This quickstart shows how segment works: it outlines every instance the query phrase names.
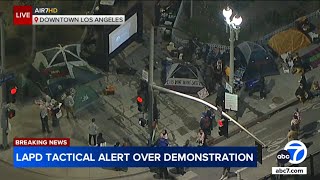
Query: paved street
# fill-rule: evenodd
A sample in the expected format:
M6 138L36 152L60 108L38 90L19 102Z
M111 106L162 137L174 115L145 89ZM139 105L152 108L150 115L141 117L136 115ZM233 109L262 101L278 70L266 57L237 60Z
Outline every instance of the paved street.
M256 180L271 173L271 167L276 165L275 154L287 144L287 133L289 129L290 123L294 110L298 107L303 111L302 116L302 122L301 126L303 134L301 138L305 144L310 146L308 149L308 154L315 152L320 150L320 110L320 99L318 98L303 105L299 104L288 108L287 109L276 114L269 119L248 129L252 132L261 140L268 145L268 149L263 150L263 164L258 166L258 168L233 168L230 170L234 172L238 170L241 171L241 178L244 180ZM188 173L184 176L178 176L177 179L191 180L219 179L221 176L222 168L190 168ZM254 139L248 136L244 131L214 146L250 146L254 145ZM138 180L139 178L148 179L152 179L152 173L147 173L147 174L136 176L130 179ZM232 180L237 178L228 178Z

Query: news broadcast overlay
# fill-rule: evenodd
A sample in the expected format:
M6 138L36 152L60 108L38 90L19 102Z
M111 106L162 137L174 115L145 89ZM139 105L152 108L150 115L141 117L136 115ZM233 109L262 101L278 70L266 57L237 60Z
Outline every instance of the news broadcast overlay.
M14 14L13 19L14 25L122 25L125 21L125 15L56 15L59 9L55 8L34 8L31 6L14 6L13 11Z
M19 168L41 168L70 167L257 167L257 147L165 147L161 148L157 147L76 147L45 147L41 146L35 147L15 146L13 150L14 167Z
M50 146L70 146L70 138L14 138L13 143L14 146Z
M307 148L303 142L296 140L294 140L289 142L285 145L284 149L279 151L276 156L278 163L279 164L283 166L287 164L288 163L296 165L301 163L306 159L307 155ZM300 175L307 174L307 167L272 167L272 174L291 175Z

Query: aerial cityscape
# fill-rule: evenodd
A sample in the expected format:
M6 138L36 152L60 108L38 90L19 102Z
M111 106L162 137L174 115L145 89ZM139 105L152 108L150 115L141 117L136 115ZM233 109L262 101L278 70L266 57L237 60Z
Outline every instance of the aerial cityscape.
M179 0L14 0L0 2L1 105L2 109L0 139L0 176L7 180L22 178L26 180L112 179L135 180L170 179L183 180L267 180L320 179L320 84L320 36L320 1L223 1ZM115 148L128 147L128 152L114 156L98 156L105 161L127 161L130 152L140 153L139 148L148 147L166 153L165 148L180 147L178 155L169 154L172 167L142 165L125 167L78 165L63 166L46 163L42 166L18 165L18 161L31 160L30 156L18 156L17 152L24 152L23 146L48 146L38 147L40 151L53 153L54 146L84 147L83 151L103 152L100 148L110 147ZM205 153L210 147L215 152L224 151L223 147L231 147L248 154L253 146L256 150L254 157L222 153L209 156L182 156L191 146L190 154ZM220 161L244 161L255 160L256 166L229 166L211 165ZM161 161L159 156L149 158L142 156L136 161ZM82 160L94 161L94 157L86 154ZM197 166L175 163L171 161L186 161ZM69 155L66 161L75 161L79 157ZM209 161L208 165L196 165L196 161ZM150 150L141 149L141 154ZM61 159L60 155L52 158Z

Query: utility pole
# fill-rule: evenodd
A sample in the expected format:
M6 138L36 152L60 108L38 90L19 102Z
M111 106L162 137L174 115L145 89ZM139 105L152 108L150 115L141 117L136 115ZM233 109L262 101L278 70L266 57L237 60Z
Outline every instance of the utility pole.
M230 40L229 38L230 44L230 60L229 64L230 70L229 83L232 88L234 87L234 49L235 35L235 31L230 25Z
M195 101L196 101L209 107L217 111L218 109L217 107L201 99L185 94L175 91L168 89L155 85L153 85L153 88L162 92L170 93L182 97ZM264 143L253 134L244 127L231 117L229 115L222 111L222 116L225 117L231 121L253 138L264 147L267 147L265 143Z
M1 115L1 119L2 137L2 143L1 147L2 149L6 149L9 147L8 144L7 134L8 126L8 121L6 113L7 113L6 104L6 97L7 99L6 92L6 84L4 81L1 85L2 89L1 109L2 110ZM4 24L2 14L0 11L0 24L1 48L1 76L4 77L5 75L5 48L4 29Z
M153 90L153 79L154 61L154 27L155 26L151 25L150 38L150 46L149 63L148 82L148 92L149 96L148 112L148 129L150 134L150 138L148 142L148 145L151 146L153 142L153 123L154 119L153 108L154 101Z
M31 58L33 58L35 54L36 50L36 26L34 26L36 25L32 26L32 47Z
M193 0L189 0L191 1L190 4L190 19L192 19L193 15Z

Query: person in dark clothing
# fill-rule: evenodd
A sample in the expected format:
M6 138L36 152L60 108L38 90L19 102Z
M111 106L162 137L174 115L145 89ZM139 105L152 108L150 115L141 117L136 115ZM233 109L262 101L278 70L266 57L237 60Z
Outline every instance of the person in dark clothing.
M60 109L59 104L57 101L56 103L54 103L53 107L51 111L52 111L52 127L57 127L59 126L59 122L58 113L60 113Z
M46 133L51 133L50 128L49 130L48 119L48 110L46 106L45 105L41 105L40 108L41 112L40 110L40 117L42 125L42 131L43 133L48 132Z
M104 146L106 146L105 142L106 144L106 142L104 138L103 139L103 134L101 133L99 133L97 137L97 144L99 147Z
M265 80L263 76L261 76L260 81L260 90L259 88L260 96L261 101L262 100L266 98L265 85Z
M185 170L185 168L183 167L177 167L176 170L177 168L177 173L183 175L186 173ZM187 139L185 143L183 146L184 147L188 147L190 143L189 139L188 141Z
M115 142L117 143L113 146L115 147L119 147L120 146L120 142Z
M300 85L297 90L296 89L295 95L299 100L299 101L303 103L307 100L308 96L307 92L305 91L302 84L300 84Z
M200 124L200 128L204 131L205 135L205 140L209 134L210 136L211 134L211 125L210 127L211 123L210 124L211 120L210 118L212 118L205 113L203 117L201 117Z
M168 138L167 140L166 136L162 133L161 137L158 139L157 146L160 147L168 147L169 145ZM162 178L166 179L170 176L169 175L167 167L159 167L159 175L162 180Z
M305 75L305 73L302 73L301 76L299 83L300 81L300 85L301 83L305 91L307 90L308 86L307 81Z

